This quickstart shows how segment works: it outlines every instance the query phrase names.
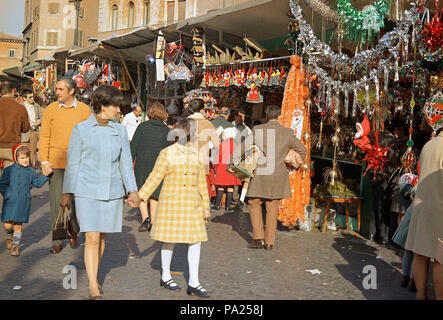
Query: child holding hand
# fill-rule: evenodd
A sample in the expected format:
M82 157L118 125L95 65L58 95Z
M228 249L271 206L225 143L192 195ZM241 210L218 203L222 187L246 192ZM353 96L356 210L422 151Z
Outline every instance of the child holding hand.
M7 234L6 247L11 251L11 256L19 256L19 247L22 234L22 224L28 222L30 213L31 185L38 188L42 187L49 179L46 175L37 176L35 170L30 165L30 149L21 143L13 147L13 159L15 163L4 169L2 176L0 178L0 192L3 197L1 220L4 224L4 228Z

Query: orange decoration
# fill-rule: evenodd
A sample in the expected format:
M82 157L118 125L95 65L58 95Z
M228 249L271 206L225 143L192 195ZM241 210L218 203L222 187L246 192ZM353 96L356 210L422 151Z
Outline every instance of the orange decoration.
M301 136L301 140L304 144L307 150L307 155L305 161L302 165L299 170L291 172L289 176L292 194L292 198L284 199L280 201L279 213L278 218L283 225L292 229L296 224L298 217L303 223L305 220L305 207L309 205L311 181L310 180L310 154L311 146L309 137L306 142L305 134L308 133L310 137L309 113L305 105L305 101L309 96L309 90L305 82L305 76L304 71L300 71L301 61L300 57L293 55L290 60L292 66L289 72L285 88L280 120L280 124L286 127L290 127L294 112L297 108L303 110L303 127Z

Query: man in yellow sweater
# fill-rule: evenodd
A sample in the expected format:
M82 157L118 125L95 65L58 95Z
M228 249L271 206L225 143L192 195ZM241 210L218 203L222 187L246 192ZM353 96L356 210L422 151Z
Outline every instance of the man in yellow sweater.
M43 119L40 131L40 139L38 147L39 151L39 158L41 162L43 173L49 173L53 170L50 180L49 190L50 202L51 230L53 230L60 209L59 202L62 196L62 190L64 173L67 162L67 152L72 130L75 125L89 118L91 111L89 107L85 104L76 100L74 94L76 86L76 82L72 79L66 78L57 82L56 87L56 93L58 101L51 103L45 110L43 114ZM71 221L76 232L80 232L76 217L74 203L71 204ZM50 251L54 254L59 253L63 248L63 241L53 241ZM73 248L77 247L78 241L76 238L70 240L70 244Z

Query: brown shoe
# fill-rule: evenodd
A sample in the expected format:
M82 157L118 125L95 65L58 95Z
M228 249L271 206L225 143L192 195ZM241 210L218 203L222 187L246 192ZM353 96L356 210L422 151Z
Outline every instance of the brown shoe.
M255 239L254 241L248 244L247 248L258 249L263 248L264 244L264 239Z
M265 244L264 247L265 250L270 251L273 249L273 245Z
M9 250L11 250L13 246L13 237L12 235L8 235L6 241L6 248Z
M74 237L76 238L71 238L69 241L69 243L72 249L73 247L73 249L77 248L78 244L78 237Z
M18 256L20 255L19 248L18 246L13 246L11 250L11 256Z
M409 276L403 276L402 279L402 281L400 285L401 287L405 288L407 287L410 280Z
M62 251L63 247L62 245L55 245L57 246L53 246L50 248L50 252L53 254L57 254Z

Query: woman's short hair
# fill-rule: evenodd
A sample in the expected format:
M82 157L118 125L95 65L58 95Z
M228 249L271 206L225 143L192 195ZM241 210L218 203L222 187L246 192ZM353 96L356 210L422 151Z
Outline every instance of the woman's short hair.
M174 127L170 132L168 136L168 140L177 142L182 145L186 145L187 143L196 138L197 126L195 122L195 120L189 119L182 119L177 122ZM173 139L169 139L169 137L171 138Z
M115 87L102 85L95 90L92 95L91 101L91 105L93 108L95 114L101 113L101 107L104 106L111 106L111 105L120 107L123 99L123 96L119 89Z
M156 102L148 109L148 113L147 114L149 118L150 119L154 119L162 121L166 121L168 117L168 113L165 107L160 103Z
M269 120L273 120L278 119L278 118L281 114L281 108L276 105L268 105L265 110L266 118Z
M183 115L186 117L187 117L195 113L200 112L205 106L205 104L203 100L201 99L195 98L197 99L192 99L189 103L188 108L184 111Z

